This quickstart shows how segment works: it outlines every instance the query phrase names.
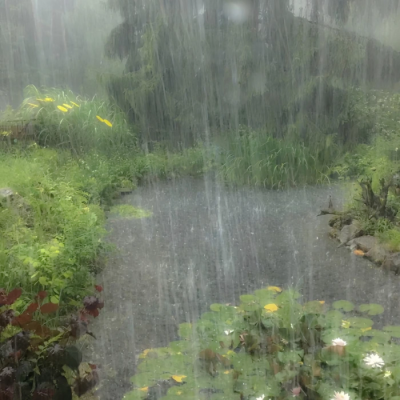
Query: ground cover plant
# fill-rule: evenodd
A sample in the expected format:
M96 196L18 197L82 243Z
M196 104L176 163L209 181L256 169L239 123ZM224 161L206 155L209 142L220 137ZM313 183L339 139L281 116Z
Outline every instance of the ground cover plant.
M332 400L400 399L399 383L400 379L400 347L397 340L400 336L400 326L386 326L381 329L374 329L373 316L383 313L383 308L377 304L364 304L357 307L348 301L337 301L328 306L323 300L302 303L300 294L293 289L285 290L272 286L241 296L239 305L212 304L207 312L196 322L179 325L180 339L163 348L146 349L140 356L137 373L132 379L134 389L124 397L128 400L141 399L230 399L247 400L300 398Z
M82 364L82 355L79 349L75 344L80 337L87 334L93 335L88 329L89 318L96 317L103 306L103 302L97 296L88 296L83 299L83 304L77 314L64 319L61 323L55 324L50 322L51 316L59 312L59 306L51 301L52 296L45 291L38 292L25 307L23 311L19 311L18 301L23 292L18 288L9 292L0 288L0 400L41 400L72 399L74 394L79 397L91 390L98 382L98 375L95 364ZM101 291L102 287L96 286L97 290Z

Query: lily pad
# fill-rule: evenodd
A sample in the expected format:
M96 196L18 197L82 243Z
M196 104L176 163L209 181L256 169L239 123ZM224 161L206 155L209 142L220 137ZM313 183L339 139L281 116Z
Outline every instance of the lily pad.
M381 314L384 312L384 308L381 305L372 303L374 304L363 304L359 306L359 311L364 312L368 313L367 314L372 316Z
M192 335L192 324L190 323L183 323L179 325L179 330L178 332L180 337L185 339L189 339Z
M334 302L332 306L337 310L341 310L340 309L346 312L350 312L350 311L354 310L354 304L348 301L344 300L342 300Z
M353 318L349 318L348 321L349 322L351 327L354 328L364 329L367 328L372 327L374 323L371 319L358 317L351 317Z
M396 338L400 338L400 326L385 326L383 329L384 331L389 332L391 336Z

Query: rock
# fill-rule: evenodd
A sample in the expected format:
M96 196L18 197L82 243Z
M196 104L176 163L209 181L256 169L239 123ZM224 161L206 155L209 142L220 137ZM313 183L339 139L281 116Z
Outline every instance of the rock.
M334 228L331 228L330 233L329 231L329 236L332 238L336 239L338 237L338 233L339 233L338 229Z
M0 205L9 206L15 195L14 191L10 188L0 188Z
M342 214L338 215L335 215L329 219L329 226L339 229L343 229L341 228L346 225L350 225L352 221L352 217L350 215L346 214Z
M365 252L367 252L371 249L378 243L378 239L376 237L372 236L360 236L349 241L348 244L352 249L359 249Z
M365 255L365 257L378 264L382 265L385 261L390 255L390 253L382 244L376 243Z
M400 253L393 253L388 256L384 261L382 265L382 268L388 271L394 271L396 275L400 274Z
M341 246L347 244L350 240L355 238L361 234L361 227L359 222L358 221L354 221L349 225L345 225L341 230L338 236L338 240L339 240Z

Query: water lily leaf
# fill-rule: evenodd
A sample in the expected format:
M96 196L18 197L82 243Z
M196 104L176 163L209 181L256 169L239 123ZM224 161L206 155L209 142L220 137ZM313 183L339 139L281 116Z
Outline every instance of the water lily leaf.
M389 332L391 336L396 338L400 338L400 326L385 326L383 329L384 331Z
M240 301L244 303L246 303L255 302L256 300L255 296L251 295L243 295L241 296L240 297Z
M215 303L211 305L210 308L212 311L219 312L223 306L223 304L222 304Z
M371 341L376 343L380 343L385 344L383 343L388 343L391 338L391 337L390 333L381 331L379 330L372 329L364 332L363 331L363 336L372 337Z
M303 305L303 309L305 313L316 314L321 314L324 309L324 304L316 300L315 301L311 301L306 303Z
M348 301L344 300L340 300L333 303L333 308L337 309L338 310L342 309L343 311L348 312L352 311L354 308L354 304Z
M364 312L368 313L367 314L372 316L381 314L384 312L384 308L381 305L377 304L363 304L359 306L359 311Z
M363 329L367 328L372 327L374 323L371 319L358 317L351 317L353 318L349 318L348 321L349 322L351 327L354 328Z
M185 339L189 339L192 335L192 324L190 323L183 323L179 325L179 329L178 332L180 337Z

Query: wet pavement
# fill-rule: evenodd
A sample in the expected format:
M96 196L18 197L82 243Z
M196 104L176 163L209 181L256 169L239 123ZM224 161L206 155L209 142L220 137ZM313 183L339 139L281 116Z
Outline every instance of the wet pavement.
M357 303L379 303L386 308L378 323L383 324L400 324L399 293L400 278L380 270L367 261L350 253L347 248L338 248L336 242L328 237L328 216L317 217L320 208L327 208L329 194L333 197L334 205L339 208L346 199L344 190L339 187L312 187L283 191L255 190L247 188L229 189L215 183L214 179L206 177L198 179L187 179L150 184L123 198L121 202L152 211L153 216L143 219L109 219L108 224L110 233L109 240L117 246L118 250L98 278L98 283L104 286L105 307L92 327L98 339L90 341L86 352L90 361L99 365L102 381L98 393L100 400L118 400L129 390L129 378L134 374L137 355L146 348L165 346L177 337L177 324L196 320L213 303L236 303L240 295L268 285L286 287L293 285L303 294L304 300L324 300L329 303L343 298Z

